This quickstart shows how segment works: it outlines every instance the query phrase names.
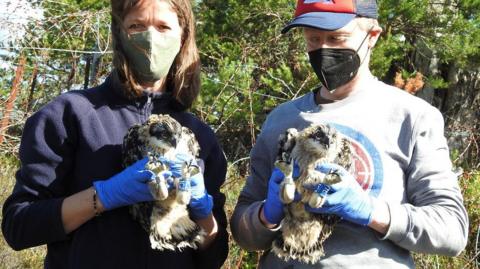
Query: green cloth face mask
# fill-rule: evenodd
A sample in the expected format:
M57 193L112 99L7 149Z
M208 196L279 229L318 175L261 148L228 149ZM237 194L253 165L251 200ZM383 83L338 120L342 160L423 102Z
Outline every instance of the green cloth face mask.
M129 38L126 33L121 30L120 38L132 71L139 82L154 82L166 77L171 66L176 56L180 50L181 44L181 36L158 32L151 27L147 31L130 34Z

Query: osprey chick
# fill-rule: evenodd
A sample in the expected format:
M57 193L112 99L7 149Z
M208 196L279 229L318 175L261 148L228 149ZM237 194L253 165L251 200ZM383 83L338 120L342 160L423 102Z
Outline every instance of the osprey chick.
M323 242L331 235L334 225L341 219L335 215L315 214L306 211L304 207L306 203L315 208L321 207L324 201L322 195L307 186L315 186L321 183L330 185L340 181L339 176L333 173L326 175L315 170L316 165L325 162L336 163L348 169L352 168L352 150L350 142L335 129L329 125L317 124L306 128L300 132L292 127L279 137L279 149L275 165L284 173L285 178L280 187L280 198L285 204L285 217L282 223L282 234L273 241L272 248L275 254L284 260L295 259L307 263L315 264L324 255ZM292 174L294 161L299 165L299 177L294 180ZM294 201L295 189L301 196L301 201ZM321 190L327 192L329 190Z
M186 154L198 158L200 147L194 135L188 128L184 127L169 115L157 115L153 114L144 124L136 125L130 128L124 138L122 151L123 155L123 165L126 167L145 157L149 158L146 168L157 174L155 180L148 184L155 201L135 204L130 207L130 212L135 220L148 232L152 249L165 250L181 250L186 247L197 248L203 241L205 233L195 222L190 219L187 208L190 199L189 184L188 180L190 176L199 172L198 166L185 162L182 166L182 178L163 178L162 172L170 169L164 160L173 160L178 153ZM170 185L174 187L169 189Z

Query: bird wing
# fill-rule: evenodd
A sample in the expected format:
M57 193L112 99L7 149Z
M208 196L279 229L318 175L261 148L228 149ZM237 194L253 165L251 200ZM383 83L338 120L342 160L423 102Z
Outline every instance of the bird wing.
M142 125L135 125L130 128L124 138L122 148L123 166L126 167L143 158L142 150L144 146L139 136L139 131Z

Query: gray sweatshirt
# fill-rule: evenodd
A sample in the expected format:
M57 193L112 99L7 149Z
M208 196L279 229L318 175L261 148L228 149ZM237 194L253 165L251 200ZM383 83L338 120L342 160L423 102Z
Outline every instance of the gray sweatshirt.
M251 173L240 195L231 220L232 233L238 245L248 250L266 250L260 261L260 268L415 268L410 251L453 256L459 254L466 246L468 230L468 219L456 177L452 172L448 148L444 134L444 122L440 112L424 101L394 87L375 80L368 89L358 89L345 99L327 104L316 105L313 92L281 105L271 112L263 125L262 130L251 153ZM355 150L355 176L360 185L371 195L387 203L391 214L391 222L386 235L381 235L369 228L343 221L338 224L331 235L324 243L325 256L316 265L305 265L292 260L285 262L269 251L273 239L281 232L265 228L259 220L259 209L266 198L268 182L276 156L278 136L288 128L303 129L312 123L328 123L333 125L353 143Z

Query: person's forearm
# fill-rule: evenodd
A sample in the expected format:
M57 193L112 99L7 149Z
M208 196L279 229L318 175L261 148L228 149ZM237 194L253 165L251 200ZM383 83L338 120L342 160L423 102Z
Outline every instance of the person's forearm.
M216 237L218 233L218 224L213 214L210 214L205 218L197 220L196 219L196 223L206 232L206 236L204 240L204 241L200 247L200 249L207 249Z
M67 234L73 231L89 220L95 216L94 201L93 202L94 192L94 188L90 186L90 188L72 195L68 197L63 201L62 208L62 219L65 231ZM98 214L104 211L104 208L101 202L97 196L96 203L96 208Z
M379 200L375 200L376 205L375 203L374 209L372 213L372 219L369 225L368 226L378 232L384 235L386 234L390 225L391 215L390 217L390 212L387 205L384 201Z

